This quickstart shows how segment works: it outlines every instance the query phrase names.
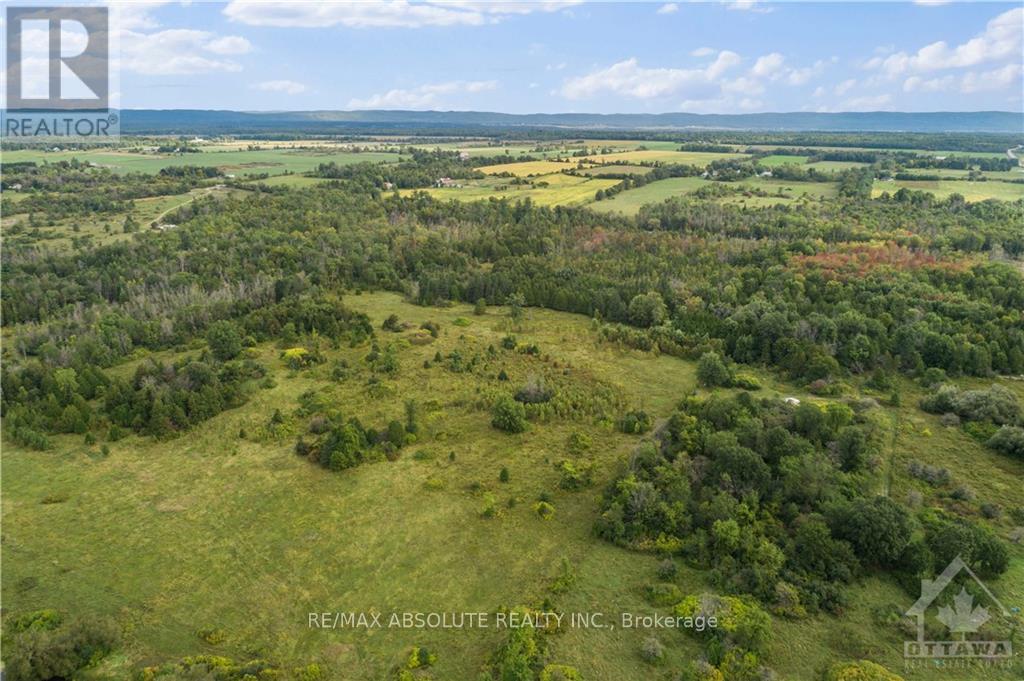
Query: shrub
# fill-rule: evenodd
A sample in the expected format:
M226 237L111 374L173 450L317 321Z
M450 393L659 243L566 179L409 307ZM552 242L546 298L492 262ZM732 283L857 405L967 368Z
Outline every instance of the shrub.
M484 502L481 511L481 516L485 518L490 518L495 517L498 513L497 502L496 497L490 492L484 494Z
M699 358L697 369L697 377L699 382L706 387L712 387L721 386L726 387L732 384L733 377L731 372L720 355L714 352L706 352Z
M507 396L502 396L495 404L492 410L492 426L507 433L523 433L527 427L525 408L522 404Z
M658 639L653 636L649 636L642 641L640 652L642 658L649 663L654 663L660 660L664 657L664 647Z
M510 479L510 475L509 471L507 467L502 467L499 476L499 481L503 483L508 483Z
M949 469L932 466L915 460L908 465L908 473L913 477L924 481L933 486L942 486L949 483L951 479Z
M556 467L560 473L560 478L559 485L562 489L571 490L578 490L592 485L592 473L593 465L589 462L575 462L568 460L564 460Z
M44 611L38 616L18 620L19 626L11 627L13 633L5 637L4 646L5 677L13 681L46 681L57 678L77 678L77 671L100 660L112 650L117 640L116 631L111 624L103 621L78 619L64 620L50 611Z
M618 428L621 432L629 434L641 434L650 429L653 424L652 418L645 412L641 410L632 410L623 415L619 420L618 424Z
M1020 427L1003 425L987 442L987 446L1003 454L1019 458L1024 460L1024 428Z
M665 559L659 563L657 570L657 574L660 579L667 580L674 579L678 572L678 565L672 559Z
M856 662L840 663L831 667L825 677L825 681L904 681L903 678L889 671L880 665L866 660Z
M544 379L535 375L531 375L524 386L519 389L515 395L515 400L527 404L536 404L545 403L551 400L554 395L554 390L546 386Z
M554 664L548 664L542 670L539 677L539 681L582 681L583 677L577 669L568 665ZM502 679L511 678L502 676Z
M473 313L478 316L486 314L487 306L487 302L485 298L480 298L475 302Z
M553 505L545 501L539 501L534 506L534 510L540 518L547 520L554 516L555 510Z
M212 353L218 360L225 361L235 358L242 350L242 338L239 329L232 321L217 321L210 325L206 335L208 344Z

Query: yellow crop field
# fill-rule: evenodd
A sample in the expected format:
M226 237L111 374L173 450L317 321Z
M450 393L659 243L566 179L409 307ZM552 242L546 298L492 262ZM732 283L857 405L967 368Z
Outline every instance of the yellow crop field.
M423 190L435 198L443 200L477 201L492 198L515 200L524 200L528 198L537 204L550 206L561 205L583 205L594 200L597 191L613 186L619 182L615 180L583 177L555 173L532 179L532 184L516 185L501 181L501 178L489 178L485 180L466 182L462 187L440 188L433 188L418 190L402 190L402 195L410 195Z
M524 161L526 162L510 163L479 167L481 171L488 174L496 174L511 173L520 177L534 176L558 173L563 170L576 167L577 163L552 161Z

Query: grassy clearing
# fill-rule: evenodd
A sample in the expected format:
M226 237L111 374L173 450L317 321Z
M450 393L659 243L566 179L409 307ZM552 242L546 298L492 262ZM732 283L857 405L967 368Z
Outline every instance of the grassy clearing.
M491 198L506 199L514 201L529 199L541 205L583 205L593 201L597 191L608 188L617 184L617 180L571 176L559 173L532 178L533 184L513 185L501 178L492 177L485 180L475 181L468 181L460 187L444 188L432 188L416 190L403 190L402 195L410 195L418 191L424 191L442 200L477 201Z
M807 165L808 169L813 168L823 172L835 172L855 168L866 167L866 163L842 161L818 161Z
M0 219L7 245L30 244L41 240L47 248L59 250L71 248L74 239L83 239L94 245L103 245L132 238L132 234L124 234L123 225L129 211L108 214L97 214L67 218L36 228L28 228L28 214L17 214ZM185 194L151 197L134 200L134 208L130 213L138 223L141 231L147 230L153 222L198 198L208 196L219 198L245 193L240 190L224 188L199 188ZM12 233L10 228L25 225L21 228Z
M644 175L648 173L653 169L649 166L625 165L613 164L601 166L595 166L579 170L580 173L588 176L599 177L607 175L619 175L623 174L636 175Z
M774 154L757 160L760 165L772 167L785 165L804 164L810 159L806 156L778 154Z
M504 635L496 630L311 630L306 626L309 611L492 611L502 606L543 599L563 557L576 568L577 582L556 600L565 612L602 612L613 619L623 612L657 612L643 598L643 586L654 581L655 557L625 551L594 539L591 529L601 490L638 440L585 420L533 425L527 433L510 437L489 427L489 415L476 406L478 387L502 385L490 376L504 367L512 379L501 387L510 391L534 372L558 372L561 380L590 389L601 385L661 419L695 384L693 363L598 344L589 319L532 308L516 334L520 341L540 345L541 358L501 351L480 377L422 365L437 352L480 353L507 334L507 320L499 307L475 317L465 304L442 309L414 307L392 293L350 295L347 303L370 314L376 328L391 313L415 326L426 320L441 322L441 337L427 345L407 344L410 333L381 333L379 341L399 343L400 370L375 397L366 390L366 371L339 383L328 378L328 365L295 374L285 369L274 346L258 347L259 360L272 368L276 387L256 392L246 405L213 418L185 436L162 443L133 436L112 444L107 458L77 437L59 437L53 452L31 452L9 445L4 451L4 605L11 612L47 607L111 616L126 630L127 648L90 674L95 679L122 679L132 667L202 652L244 658L260 656L289 665L315 661L328 665L330 677L355 681L383 678L417 644L438 653L435 679L472 679ZM891 627L875 624L874 611L885 606L909 607L914 598L888 581L869 579L854 587L844 616L774 621L775 639L764 660L786 680L816 681L827 660L868 657L899 671L902 636ZM321 390L345 413L376 425L401 416L403 398L421 404L421 438L398 458L331 474L293 455L294 434L275 441L255 436L276 408L290 416L301 392ZM903 407L889 410L900 429L894 448L894 496L918 484L899 472L910 457L948 466L983 499L1022 505L1024 465L998 457L957 431L937 428L937 418L916 410L918 390L907 384ZM700 654L695 640L680 632L615 629L569 629L552 638L552 659L577 666L588 680L657 678ZM596 486L576 494L559 490L553 464L564 457L566 437L575 429L593 437ZM1024 600L1024 556L1017 547L1011 572L990 585L1011 604ZM644 667L637 654L642 640L653 633L666 645L667 659L657 668ZM683 567L675 581L685 594L709 590L703 574ZM554 519L542 522L529 508L542 490L553 495ZM367 347L327 350L327 356L361 368ZM484 490L498 497L503 514L489 521L479 517ZM765 396L806 394L759 373ZM204 628L224 632L224 642L209 645L196 634ZM1011 679L1010 673L966 673L962 679ZM908 679L945 679L945 670L922 670ZM508 484L496 479L502 465L511 470ZM1024 385L1006 382L1024 397Z
M521 436L507 436L489 427L489 415L473 407L477 377L421 367L437 351L481 351L507 333L503 316L472 317L465 306L441 310L412 307L387 294L354 297L352 303L371 312L376 325L393 311L409 322L440 320L445 330L436 343L403 349L400 376L387 386L396 397L369 399L360 380L337 385L325 379L326 369L290 376L271 347L261 348L262 361L276 368L277 387L257 393L245 407L218 416L184 437L164 443L133 437L112 444L108 459L75 438L61 438L56 452L5 451L5 607L17 610L48 606L117 617L141 644L127 662L140 662L138 650L147 650L149 662L204 651L241 657L257 655L288 661L322 660L341 678L378 679L416 643L439 651L438 678L471 678L501 638L497 632L405 631L310 631L306 625L309 610L488 610L541 597L563 556L581 561L595 545L589 530L597 502L594 492L559 492L553 464L562 458L568 432L577 427L595 437L600 480L607 480L613 464L636 440L588 423L537 425ZM371 464L340 474L326 472L291 454L294 437L277 442L238 438L241 427L253 434L277 407L289 414L301 392L311 388L325 389L343 410L370 424L401 417L401 398L416 398L423 407L421 443L406 448L400 461ZM572 365L573 382L608 382L628 400L664 412L693 384L693 371L687 363L595 346L587 319L533 310L518 337L538 344L563 366ZM470 489L473 482L497 495L502 503L513 496L521 502L494 521L480 519L481 492ZM517 386L547 362L509 352L501 361ZM529 507L542 490L554 494L555 520L540 521ZM196 630L213 627L227 633L225 643L213 647L198 639ZM328 353L359 366L366 347ZM497 483L498 471L504 465L512 471L509 484ZM627 553L600 545L628 567ZM657 381L660 389L641 396L641 386ZM451 324L459 316L472 319L465 329ZM50 494L67 500L62 503L40 504ZM438 480L439 489L425 490L427 479Z
M594 210L604 212L616 212L628 215L636 215L642 205L653 203L659 203L670 197L688 194L712 182L699 177L681 177L655 181L641 187L621 192L609 199L591 204L589 207Z
M526 161L520 162L478 167L481 172L495 175L509 173L518 177L537 176L558 173L563 170L577 167L577 163L552 161Z
M880 181L876 180L871 194L874 198L885 192L892 194L902 188L928 192L941 199L955 193L963 195L968 202L975 202L990 199L996 199L1006 201L1013 201L1024 198L1024 184L1020 184L996 181L976 182L971 182L952 180L927 181L923 180L906 180Z

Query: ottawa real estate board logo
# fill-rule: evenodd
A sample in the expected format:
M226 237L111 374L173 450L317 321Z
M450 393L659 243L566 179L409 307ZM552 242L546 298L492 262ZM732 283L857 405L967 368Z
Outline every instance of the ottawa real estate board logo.
M6 142L57 144L62 140L78 142L107 141L119 134L119 116L110 109L111 81L111 37L108 7L95 6L45 6L13 7L7 6L4 19L5 94L1 135Z
M934 580L922 579L920 597L904 615L916 619L917 639L903 642L905 663L908 667L920 665L960 668L977 665L1008 666L1013 662L1012 644L1011 640L996 640L981 633L984 626L996 617L1011 618L1012 614L992 593L963 560L958 555ZM927 626L929 616L940 624L941 628ZM940 630L945 636L934 636Z

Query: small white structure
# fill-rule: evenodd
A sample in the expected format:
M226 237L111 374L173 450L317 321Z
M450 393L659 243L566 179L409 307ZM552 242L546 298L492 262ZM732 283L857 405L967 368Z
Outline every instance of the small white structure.
M782 400L787 404L791 405L796 406L800 405L801 401L797 398L791 396L787 397Z
M467 151L460 151L459 154L459 159L463 161L469 160L470 158L470 153Z

